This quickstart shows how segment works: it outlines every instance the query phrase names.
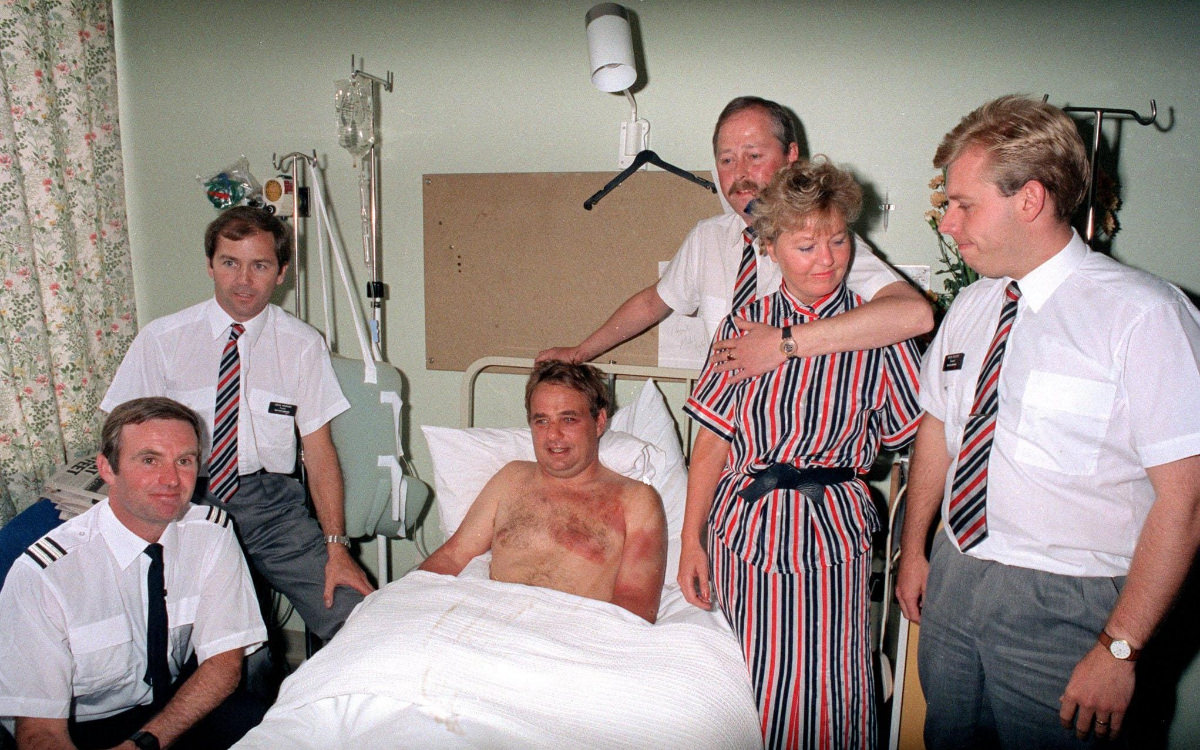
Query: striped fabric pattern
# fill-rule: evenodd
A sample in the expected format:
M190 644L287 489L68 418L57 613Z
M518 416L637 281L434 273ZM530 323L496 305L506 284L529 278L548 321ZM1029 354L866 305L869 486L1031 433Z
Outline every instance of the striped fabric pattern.
M219 367L214 416L213 446L209 462L209 491L222 502L227 502L236 492L239 486L237 429L240 395L240 359L236 342L245 329L239 322L230 325L230 335L225 345Z
M736 310L744 306L755 298L757 290L757 276L756 255L754 247L754 232L752 228L748 228L743 231L744 248L734 288L734 295L732 301L732 309Z
M730 383L733 374L713 372L714 361L709 360L685 409L690 416L731 443L729 462L719 482L709 520L713 534L751 564L780 573L845 562L869 547L871 534L880 528L880 520L865 483L860 480L826 488L824 501L808 507L800 492L774 491L750 506L735 494L751 482L753 474L781 461L799 467L854 467L865 473L871 466L881 445L892 450L904 446L914 437L920 413L916 395L920 358L913 341L878 349L790 359L773 372L738 383ZM828 317L855 308L863 302L844 286L811 308L797 301L785 288L737 310L722 322L717 338L741 335L732 321L734 315L780 327Z
M913 341L879 349L788 360L773 372L739 383L730 383L731 374L715 372L710 358L684 411L730 443L730 456L718 484L707 524L715 596L741 644L754 687L767 748L875 748L876 720L870 649L868 592L871 536L882 525L865 483L861 479L827 487L821 501L811 504L800 491L775 490L751 505L736 494L771 463L787 462L799 467L854 467L864 472L872 465L881 444L895 450L914 438L920 413L916 396L920 359ZM774 326L797 325L843 313L863 303L844 286L810 307L791 296L785 284L779 291L735 311L722 322L717 337L739 336L732 315Z
M998 402L998 380L1009 334L1016 316L1020 291L1016 281L1011 281L1007 287L996 331L978 378L975 399L965 427L953 483L948 515L948 523L962 551L967 551L982 542L988 535L986 516L987 466L994 434Z
M802 575L772 573L748 564L719 542L710 542L715 596L741 645L754 688L766 748L832 748L849 750L876 747L877 732L869 616L870 555L863 554L846 563L807 571Z

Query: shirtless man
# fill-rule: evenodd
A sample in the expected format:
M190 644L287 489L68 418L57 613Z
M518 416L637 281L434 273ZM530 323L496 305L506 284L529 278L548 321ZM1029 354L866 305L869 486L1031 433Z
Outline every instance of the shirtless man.
M423 570L456 576L474 557L492 549L491 579L544 587L616 604L654 624L665 573L666 525L661 501L654 488L613 472L599 462L599 440L607 425L609 400L600 372L591 366L549 361L537 365L526 387L526 411L531 429L536 462L516 461L507 464L486 484L454 534L419 567Z

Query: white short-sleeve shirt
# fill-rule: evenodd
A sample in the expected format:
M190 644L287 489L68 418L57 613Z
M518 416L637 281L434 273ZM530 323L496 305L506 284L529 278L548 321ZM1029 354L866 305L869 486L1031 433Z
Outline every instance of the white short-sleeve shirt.
M687 315L698 315L704 323L707 340L711 340L720 322L731 310L733 293L744 245L743 232L747 225L740 213L727 213L700 221L688 235L658 282L657 291L662 300L674 311ZM855 237L855 252L847 279L847 286L865 300L869 300L882 288L903 278L880 260L859 237ZM764 253L758 252L757 257L757 297L764 297L778 290L782 277L780 267Z
M238 340L241 374L238 431L239 474L248 474L263 469L273 473L291 473L296 462L294 424L302 436L310 434L350 407L336 379L323 337L316 330L274 305L268 305L258 316L244 323L245 331ZM168 396L190 407L205 420L210 438L213 427L217 374L232 320L213 299L153 321L142 329L126 354L100 407L106 413L127 400L146 396Z
M0 714L11 729L12 717L100 719L152 700L152 689L146 682L147 576L150 560L144 553L147 543L119 522L105 500L41 538L16 560L0 593ZM267 638L248 570L225 511L207 506L192 506L181 520L170 524L161 536L170 637L169 664L173 678L194 652L200 663L214 655L238 648L250 653Z
M997 422L988 467L987 538L967 553L980 558L1072 576L1125 576L1142 526L1156 496L1144 469L1200 454L1200 315L1180 290L1160 279L1089 250L1077 234L1062 251L1017 282L1022 292L1001 370ZM995 331L1008 278L979 280L957 297L923 361L920 397L922 408L945 423L946 449L953 458L945 486L942 516L946 516L964 425L973 403L978 373Z

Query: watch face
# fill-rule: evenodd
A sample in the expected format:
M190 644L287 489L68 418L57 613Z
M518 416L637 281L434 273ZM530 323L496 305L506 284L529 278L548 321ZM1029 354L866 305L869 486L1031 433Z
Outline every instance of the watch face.
M796 344L794 340L789 338L782 341L780 347L781 352L786 356L790 357L796 352Z
M1116 659L1125 660L1129 658L1132 652L1131 648L1127 642L1122 640L1113 640L1109 647L1110 652Z

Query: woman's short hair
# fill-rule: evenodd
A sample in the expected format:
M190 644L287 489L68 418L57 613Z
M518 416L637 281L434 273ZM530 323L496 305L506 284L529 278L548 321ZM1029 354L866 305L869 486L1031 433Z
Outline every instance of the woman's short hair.
M564 386L582 393L588 401L590 413L593 419L597 419L601 411L608 413L611 403L608 388L600 371L591 365L570 363L557 360L549 360L537 364L531 373L525 392L525 404L527 420L531 417L531 398L536 387L544 382Z
M166 397L144 397L127 401L114 408L103 424L101 435L101 452L112 468L114 472L118 471L123 429L126 425L143 423L152 420L175 420L187 423L192 429L196 436L198 447L203 439L203 424L199 416L191 409L178 402Z
M214 257L218 238L223 237L232 241L238 241L255 234L264 233L272 235L274 243L274 251L280 269L289 264L291 257L291 247L292 231L288 224L273 214L261 208L243 205L226 209L206 227L204 243L206 256L210 262Z
M850 173L836 167L822 154L810 161L796 161L780 170L760 193L754 207L754 230L764 243L773 243L781 233L801 228L809 221L815 221L818 228L826 225L837 216L849 224L858 218L862 204L862 190Z
M1044 102L1017 95L1008 95L986 103L963 118L954 129L945 135L935 154L933 166L944 169L972 147L981 147L987 155L990 180L1004 196L1011 196L1030 180L1037 180L1053 198L1057 215L1068 220L1084 200L1089 182L1090 168L1087 152L1074 121L1059 108Z

